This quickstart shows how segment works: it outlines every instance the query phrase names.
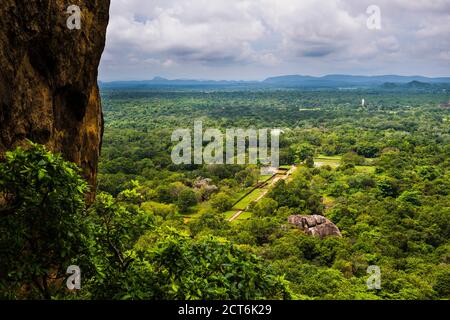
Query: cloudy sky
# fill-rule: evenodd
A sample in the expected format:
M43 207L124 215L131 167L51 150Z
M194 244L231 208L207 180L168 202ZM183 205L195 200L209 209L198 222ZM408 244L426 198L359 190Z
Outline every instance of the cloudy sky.
M104 81L119 80L142 80L160 76L168 78L258 80L271 76L289 74L320 75L339 73L371 75L388 74L442 76L450 76L450 0L190 0L111 0L111 16L107 36L107 45L100 68L100 79ZM366 12L370 5L379 6L381 15L381 29L368 29L367 21L371 15Z

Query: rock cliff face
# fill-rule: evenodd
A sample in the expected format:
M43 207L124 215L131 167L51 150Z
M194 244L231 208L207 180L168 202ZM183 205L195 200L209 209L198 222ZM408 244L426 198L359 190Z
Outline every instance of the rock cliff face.
M65 159L79 164L83 169L85 177L94 188L95 185L103 125L103 120L97 80L97 70L105 42L105 37L109 16L109 0L29 0L25 1L9 0L1 0L0 5L0 158L8 150L24 144L27 139L46 145L52 151L62 153ZM70 5L80 6L81 14L81 28L71 30L66 24L71 15L67 10Z
M340 230L331 221L324 217L319 215L306 216L298 215L293 215L288 218L288 222L298 227L303 230L307 234L313 236L317 236L323 238L330 236L335 236L342 237Z

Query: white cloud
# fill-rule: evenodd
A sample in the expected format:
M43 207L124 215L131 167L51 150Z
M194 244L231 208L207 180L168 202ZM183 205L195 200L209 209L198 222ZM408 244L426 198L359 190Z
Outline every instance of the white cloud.
M211 62L222 61L240 61L248 55L249 48L248 43L260 39L264 34L264 28L259 20L251 15L243 1L220 1L192 0L176 2L170 1L162 6L153 7L148 5L148 1L132 1L127 7L124 0L112 0L111 20L108 31L109 46L113 49L128 47L142 54L164 56L171 59ZM135 18L139 12L139 19Z
M450 1L446 0L294 0L112 0L110 24L108 28L107 45L100 73L106 78L117 77L112 70L122 70L117 75L124 74L140 76L139 72L147 74L144 78L161 73L169 75L188 75L195 71L206 77L217 78L231 70L259 77L263 72L282 73L288 70L293 73L311 72L307 67L318 66L315 73L331 73L337 70L336 62L340 63L340 69L348 65L348 73L359 73L355 66L373 64L378 72L410 70L408 63L422 59L421 71L426 68L428 56L437 59L429 73L439 73L438 67L449 67L446 52L450 51ZM366 26L366 8L372 4L379 6L382 14L382 29L378 31L368 30ZM236 74L234 78L245 78L245 75Z

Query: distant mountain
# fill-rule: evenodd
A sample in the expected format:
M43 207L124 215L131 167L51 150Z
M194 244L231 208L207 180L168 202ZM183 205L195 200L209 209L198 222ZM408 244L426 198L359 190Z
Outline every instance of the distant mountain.
M432 84L450 84L450 77L431 78L422 76L406 76L392 75L370 76L362 76L333 74L320 77L301 75L291 75L272 77L268 78L263 81L225 81L185 79L177 79L171 80L160 77L156 77L151 80L139 81L127 81L99 82L100 88L153 88L170 87L225 88L233 88L237 87L242 88L250 88L254 87L267 88L337 88L358 87L362 88L367 87L393 88L405 85L411 88L422 88L427 85Z
M427 88L431 86L432 86L432 84L424 82L422 82L414 80L415 81L408 82L406 85L411 88Z
M267 79L263 81L263 83L272 84L276 84L281 82L284 83L291 83L293 84L306 81L311 81L319 79L311 76L295 75L288 75L286 76L280 76L267 78Z
M450 77L431 78L420 76L403 76L393 75L371 76L337 75L328 75L321 77L315 77L299 75L293 75L273 77L264 80L263 83L274 85L301 86L320 86L329 87L352 86L368 86L388 84L397 84L395 83L404 84L414 82L414 81L424 83L450 83Z
M445 82L435 83L423 82L415 80L407 83L397 83L387 82L380 86L379 87L379 88L389 90L407 89L418 90L434 91L438 90L446 90L450 89L450 83L443 83Z

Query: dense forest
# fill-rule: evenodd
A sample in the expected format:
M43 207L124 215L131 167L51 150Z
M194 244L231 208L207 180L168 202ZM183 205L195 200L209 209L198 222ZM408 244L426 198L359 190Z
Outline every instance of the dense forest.
M36 144L9 152L5 162L0 164L0 193L15 206L4 209L0 233L0 244L3 256L0 262L0 298L115 299L450 299L450 110L447 105L450 96L446 91L365 89L361 90L238 89L166 88L115 88L102 90L105 125L96 202L88 206L83 202L88 186L80 177L78 168ZM223 130L230 128L278 128L283 130L280 142L280 167L295 169L289 177L267 185L264 192L254 188L274 178L269 175L261 175L259 165L174 165L171 159L171 133L177 128L193 128L194 120L202 120L205 127ZM323 215L338 227L343 236L317 237L309 235L287 221L291 215ZM69 291L65 288L66 270L69 265L78 265L82 273L81 290ZM367 290L368 267L375 265L381 269L381 289Z

